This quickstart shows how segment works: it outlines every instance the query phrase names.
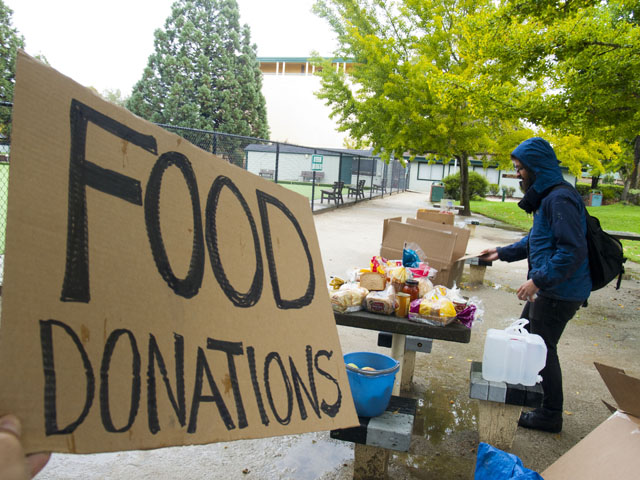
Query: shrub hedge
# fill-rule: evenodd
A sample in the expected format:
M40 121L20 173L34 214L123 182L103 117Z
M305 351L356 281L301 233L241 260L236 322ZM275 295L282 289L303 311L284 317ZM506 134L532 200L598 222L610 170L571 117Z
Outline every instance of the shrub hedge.
M470 198L477 197L485 198L489 189L489 183L487 179L479 173L470 170L469 175L469 194ZM456 200L460 200L460 172L444 177L443 181L445 188L445 193L447 197Z

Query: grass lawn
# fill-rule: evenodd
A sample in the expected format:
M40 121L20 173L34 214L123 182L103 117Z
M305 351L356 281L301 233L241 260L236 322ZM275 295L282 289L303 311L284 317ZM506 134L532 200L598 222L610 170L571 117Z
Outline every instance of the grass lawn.
M598 218L604 230L622 231L640 233L640 207L618 203L599 207L586 207L590 214ZM470 206L473 212L501 221L526 231L531 227L533 217L527 214L517 206L515 202L472 201ZM625 255L631 262L640 263L640 241L622 240Z
M292 183L280 182L279 185L291 190L304 196L311 200L312 196L312 184L304 184ZM315 200L319 200L321 197L321 190L331 190L333 186L329 185L321 184L323 185L315 185ZM346 187L342 189L343 197L347 198L348 188ZM366 194L368 194L369 189L365 189Z

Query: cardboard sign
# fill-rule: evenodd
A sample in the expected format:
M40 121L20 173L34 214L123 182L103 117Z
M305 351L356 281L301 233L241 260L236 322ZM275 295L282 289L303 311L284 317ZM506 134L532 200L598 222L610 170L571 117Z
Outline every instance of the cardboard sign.
M307 199L226 162L104 100L54 70L20 52L18 59L14 109L6 256L0 329L0 413L13 413L22 419L26 451L95 452L207 443L349 427L358 424L329 299L312 216Z

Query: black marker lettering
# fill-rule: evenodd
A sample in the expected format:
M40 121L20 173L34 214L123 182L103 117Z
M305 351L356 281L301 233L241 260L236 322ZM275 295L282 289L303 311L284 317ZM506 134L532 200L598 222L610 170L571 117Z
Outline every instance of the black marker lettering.
M202 282L204 267L204 247L202 235L202 222L200 210L200 204L196 179L190 162L185 156L177 152L166 152L159 157L151 171L145 194L144 211L148 237L153 257L158 271L167 284L176 294L190 299L197 294ZM193 233L192 252L188 273L184 279L178 279L172 271L164 245L160 228L160 214L159 210L161 182L165 171L169 166L176 166L183 175L190 195L194 227Z
M86 186L90 187L136 205L142 205L142 193L139 181L116 172L104 169L86 159L87 127L90 122L119 138L138 146L151 153L157 154L156 142L154 137L142 134L73 99L70 108L70 129L71 139L69 173L67 248L65 271L60 301L90 302L87 211L86 200Z
M264 404L257 377L255 359L255 352L253 347L249 346L247 349L247 355L249 366L250 371L251 381L253 387L257 405L260 415L262 423L266 426L269 425L270 422L265 409Z
M336 385L337 393L337 398L336 402L332 405L327 404L323 398L321 403L321 407L322 411L331 417L335 417L340 410L341 402L341 396L342 396L339 384L335 378L328 373L321 369L318 364L318 357L324 356L330 359L332 355L332 352L328 352L325 350L321 350L316 353L314 361L315 369L323 376L330 380Z
M242 342L231 342L212 339L208 337L207 342L207 348L211 350L218 350L226 353L231 384L237 411L238 413L238 428L246 428L248 425L240 391L236 368L233 356L236 355L243 355L243 351Z
M160 429L157 406L155 368L156 361L171 403L171 404L178 418L180 425L184 426L186 422L185 388L184 381L184 338L180 335L174 333L174 346L176 390L174 395L167 373L165 363L156 341L155 337L151 334L149 335L148 358L147 385L147 398L148 420L149 430L155 435Z
M220 286L227 297L237 307L251 307L259 301L262 292L263 280L263 265L257 228L253 216L245 199L230 178L223 176L219 176L214 181L209 192L206 208L206 241L213 272ZM228 188L239 201L244 211L250 226L254 243L256 264L253 280L248 292L244 293L238 292L230 283L223 268L218 247L217 223L216 219L219 197L224 186Z
M318 404L318 400L316 386L314 378L312 360L312 350L309 344L306 348L306 359L307 371L311 393L309 391L303 382L296 368L292 358L289 357L292 379L296 396L300 411L300 415L303 420L307 418L306 408L305 408L300 387L301 386L314 411L319 418L321 418Z
M73 433L78 426L84 421L92 405L95 389L95 379L91 363L85 350L79 338L71 328L62 322L54 320L40 320L40 333L45 383L44 394L44 410L45 430L46 436ZM81 356L85 372L86 381L85 402L83 409L77 419L62 429L57 426L56 383L52 329L53 325L60 327L72 340L76 346Z
M227 429L231 430L235 428L232 418L225 404L218 388L215 382L210 369L203 349L199 347L198 349L196 371L194 390L190 418L187 433L195 433L197 428L197 422L200 403L204 401L209 402L215 402L218 408L221 417ZM206 374L209 385L213 395L207 396L202 394L203 384L203 374Z
M291 417L293 405L293 394L291 384L279 354L276 352L270 352L265 359L264 374L264 381L266 393L273 413L279 423L283 425L289 424ZM279 366L286 389L287 393L287 415L283 418L278 414L271 391L270 382L270 373L269 366L274 359Z
M283 309L298 309L310 304L314 297L315 285L315 276L312 256L309 249L307 240L297 220L291 211L278 199L262 191L258 190L256 191L262 223L266 253L268 261L268 265L274 297L277 307ZM293 225L298 234L307 258L309 269L309 280L305 294L299 298L291 300L286 300L282 298L277 277L277 268L272 244L271 233L268 215L267 202L281 210Z
M141 378L141 365L140 356L135 338L131 331L123 329L117 329L112 332L107 339L103 355L100 373L101 378L100 393L100 409L103 426L107 432L126 432L133 424L137 414L140 402ZM112 355L119 337L123 335L128 336L132 352L132 372L131 403L128 421L126 425L118 429L113 424L109 404L109 370Z

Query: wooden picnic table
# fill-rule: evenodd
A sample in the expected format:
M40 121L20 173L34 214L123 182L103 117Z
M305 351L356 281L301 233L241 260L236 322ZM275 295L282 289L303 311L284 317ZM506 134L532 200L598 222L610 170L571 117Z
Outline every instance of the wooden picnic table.
M387 332L392 334L391 356L400 362L400 369L396 377L393 391L393 395L399 395L401 391L410 389L415 365L415 350L406 350L406 336L412 336L435 340L449 341L469 344L472 330L459 323L455 322L445 326L435 326L411 321L406 318L400 318L393 315L387 315L375 314L362 310L354 313L342 313L334 312L335 321L337 325Z
M614 237L620 240L640 240L640 234L632 232L613 231L607 230L605 232Z

